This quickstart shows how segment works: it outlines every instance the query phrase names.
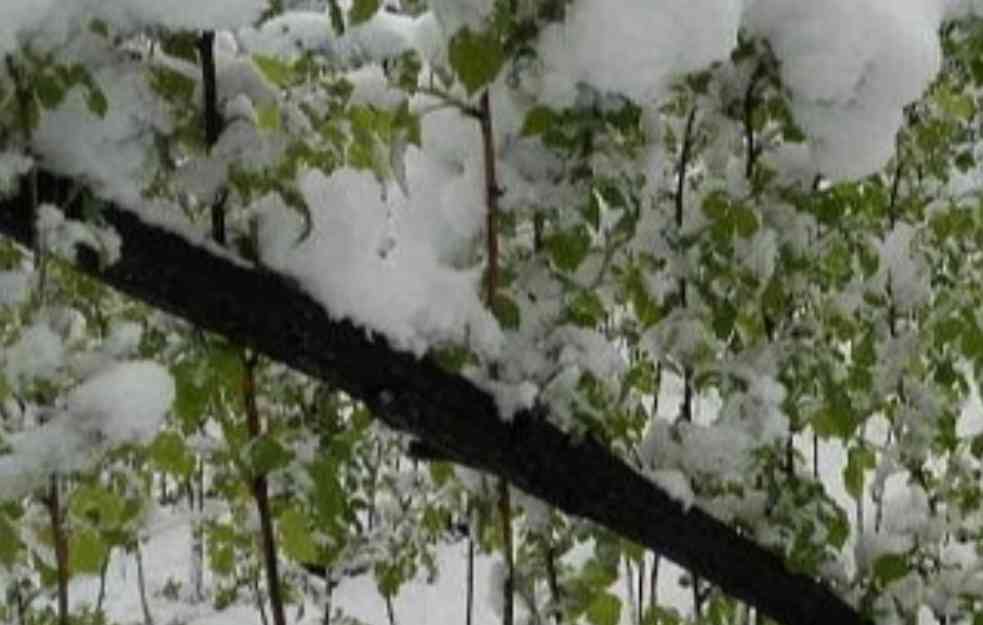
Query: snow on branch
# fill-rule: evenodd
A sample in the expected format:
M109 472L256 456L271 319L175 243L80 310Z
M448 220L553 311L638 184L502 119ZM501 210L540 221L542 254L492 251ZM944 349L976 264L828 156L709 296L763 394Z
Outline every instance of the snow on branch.
M130 211L106 204L101 216L123 239L118 260L107 268L98 251L81 243L75 252L76 267L129 295L256 350L295 369L328 382L361 400L389 426L417 437L436 454L474 468L496 474L567 513L586 518L663 555L776 620L791 625L828 623L859 624L868 622L823 584L808 576L789 571L781 557L761 547L696 507L685 507L590 437L575 439L550 423L542 406L519 412L510 423L500 419L494 399L469 381L440 368L432 360L392 349L385 339L347 321L332 320L323 308L285 277L260 269L252 269L191 243L176 234L146 223ZM33 237L29 195L26 183L20 194L0 201L0 233L29 246ZM37 183L41 193L56 189L65 182L42 172Z

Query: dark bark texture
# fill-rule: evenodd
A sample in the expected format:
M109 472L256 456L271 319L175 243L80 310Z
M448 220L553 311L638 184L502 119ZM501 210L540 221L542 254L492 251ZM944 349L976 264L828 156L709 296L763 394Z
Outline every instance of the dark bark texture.
M78 247L76 267L118 290L344 390L362 401L387 425L417 437L429 450L454 462L503 477L512 484L566 512L597 523L664 556L785 625L857 624L869 622L818 580L788 570L781 557L761 547L695 507L685 508L591 437L573 438L549 422L546 406L518 413L510 423L500 418L493 398L465 379L441 369L435 362L393 349L384 338L343 319L334 319L289 278L236 262L202 242L197 246L116 206L106 205L101 216L123 239L121 260L103 269L94 250ZM29 193L26 186L20 195L0 201L0 232L30 247L32 240ZM47 189L59 189L62 181L40 173L41 202Z

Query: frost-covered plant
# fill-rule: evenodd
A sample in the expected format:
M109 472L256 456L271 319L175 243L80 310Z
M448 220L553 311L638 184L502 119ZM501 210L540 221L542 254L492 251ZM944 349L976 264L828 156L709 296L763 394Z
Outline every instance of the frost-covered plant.
M570 436L599 440L687 508L695 505L784 556L791 569L822 578L851 603L884 623L910 621L926 608L946 622L979 614L980 440L977 380L983 358L978 156L981 29L975 3L775 0L673 3L644 0L484 0L273 2L259 0L41 3L14 0L0 33L0 194L54 178L66 187L31 192L36 250L0 246L0 403L0 484L11 503L0 518L0 563L23 567L27 547L11 528L43 477L89 472L115 443L150 440L148 468L196 489L216 572L257 576L247 483L268 477L281 552L290 560L343 574L349 565L371 566L386 597L429 559L447 518L466 518L477 544L497 549L490 495L468 474L408 467L404 442L369 427L365 409L330 389L332 407L291 373L262 368L257 400L268 426L261 436L244 425L239 349L192 341L141 311L132 324L115 298L71 277L52 253L72 258L81 242L111 268L126 242L99 218L106 202L258 271L282 274L337 318L348 319L400 350L434 357L494 395L503 420L537 403ZM532 620L546 614L604 624L618 621L621 600L609 590L622 562L643 562L635 547L531 505L519 507L519 564L513 580ZM695 611L730 619L738 608L693 580ZM592 544L595 556L582 565L562 561L575 541ZM130 362L138 343L167 363ZM206 491L221 498L223 506L204 514ZM552 580L549 589L530 581L538 571ZM652 607L648 619L671 618Z

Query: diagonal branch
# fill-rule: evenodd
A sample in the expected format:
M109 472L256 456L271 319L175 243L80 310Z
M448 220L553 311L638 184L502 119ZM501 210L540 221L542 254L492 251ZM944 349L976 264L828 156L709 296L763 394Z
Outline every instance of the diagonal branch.
M108 204L101 214L123 240L120 261L102 270L96 250L78 247L76 267L125 293L332 384L366 403L378 418L394 428L416 436L432 450L459 463L501 476L517 486L570 514L592 520L680 564L772 618L788 625L836 624L859 625L867 621L819 581L787 570L783 560L697 508L685 508L592 438L574 439L550 423L544 406L518 413L511 423L500 420L494 399L464 378L444 371L431 360L393 350L383 337L372 335L349 321L332 319L322 307L285 277L260 269L250 269L142 220L133 213ZM20 195L0 201L0 233L30 246L32 232L29 191L26 185ZM56 187L58 180L42 172L40 190Z

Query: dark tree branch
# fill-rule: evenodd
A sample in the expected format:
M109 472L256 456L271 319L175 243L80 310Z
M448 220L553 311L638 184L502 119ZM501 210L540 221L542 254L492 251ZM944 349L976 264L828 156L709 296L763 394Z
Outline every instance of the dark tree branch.
M395 429L409 433L453 461L500 476L567 513L592 520L680 564L772 618L788 625L859 625L867 621L816 579L788 571L783 560L694 506L687 509L592 438L575 439L551 424L543 406L517 413L511 422L501 420L494 399L465 379L441 369L434 361L395 350L385 340L346 320L332 319L324 309L289 279L264 270L246 267L142 220L131 212L107 204L101 216L123 239L120 260L103 269L96 251L80 245L75 266L122 292L256 350L295 369L328 382L366 403L376 416ZM27 188L18 196L0 201L0 232L28 246L31 242L30 196ZM42 191L58 180L42 173Z

